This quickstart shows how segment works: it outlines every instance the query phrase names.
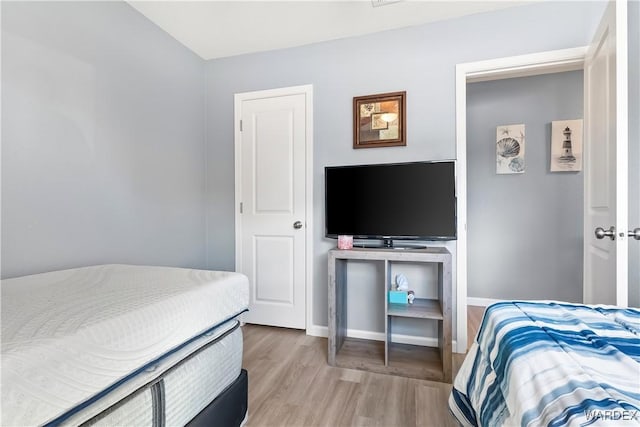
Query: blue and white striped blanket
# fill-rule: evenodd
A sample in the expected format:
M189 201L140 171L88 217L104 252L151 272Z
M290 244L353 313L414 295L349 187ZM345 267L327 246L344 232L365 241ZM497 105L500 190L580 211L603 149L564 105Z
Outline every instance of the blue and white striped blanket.
M590 306L553 302L501 302L488 307L478 334L455 379L448 406L462 425L467 426L613 426L640 425L640 310L603 306Z

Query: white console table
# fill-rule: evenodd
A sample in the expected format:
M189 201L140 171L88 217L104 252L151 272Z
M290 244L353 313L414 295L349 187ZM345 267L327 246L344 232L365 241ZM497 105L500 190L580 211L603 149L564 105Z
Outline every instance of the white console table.
M450 252L441 246L423 249L370 249L330 250L328 258L328 326L329 330L328 345L328 363L332 366L357 369L416 378L448 382L452 382L452 315L451 286L452 262ZM380 262L384 263L385 285L374 291L384 293L385 332L386 338L385 343L347 337L347 265L349 260ZM418 294L413 304L393 304L388 301L387 293L392 282L391 267L397 270L402 268L402 263L437 263L438 270L437 298L426 298ZM393 343L391 339L392 319L396 317L405 317L427 319L438 322L438 348Z

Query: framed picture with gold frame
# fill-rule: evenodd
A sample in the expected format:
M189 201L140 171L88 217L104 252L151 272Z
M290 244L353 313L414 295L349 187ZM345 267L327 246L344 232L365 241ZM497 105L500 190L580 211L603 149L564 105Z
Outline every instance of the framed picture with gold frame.
M354 116L353 131L354 137L353 148L364 148L402 146L406 146L406 91L363 96L353 98L353 112Z

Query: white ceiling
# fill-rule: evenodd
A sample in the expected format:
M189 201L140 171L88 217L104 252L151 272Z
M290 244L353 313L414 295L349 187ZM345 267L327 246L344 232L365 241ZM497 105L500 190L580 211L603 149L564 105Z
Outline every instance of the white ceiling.
M455 0L433 1L346 0L326 1L299 0L295 1L226 1L215 0L211 1L128 1L132 6L187 47L203 58L210 59L298 46L420 24L519 5L532 2L507 0L497 1L461 1ZM373 7L373 3L385 5Z

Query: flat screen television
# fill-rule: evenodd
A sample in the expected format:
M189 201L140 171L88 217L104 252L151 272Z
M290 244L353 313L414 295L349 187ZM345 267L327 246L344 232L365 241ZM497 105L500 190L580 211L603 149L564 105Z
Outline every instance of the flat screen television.
M382 246L395 247L393 240L423 240L427 241L456 239L456 214L455 161L439 161L435 162L422 162L325 167L325 236L336 239L338 235L351 235L357 239L375 239L383 241Z

